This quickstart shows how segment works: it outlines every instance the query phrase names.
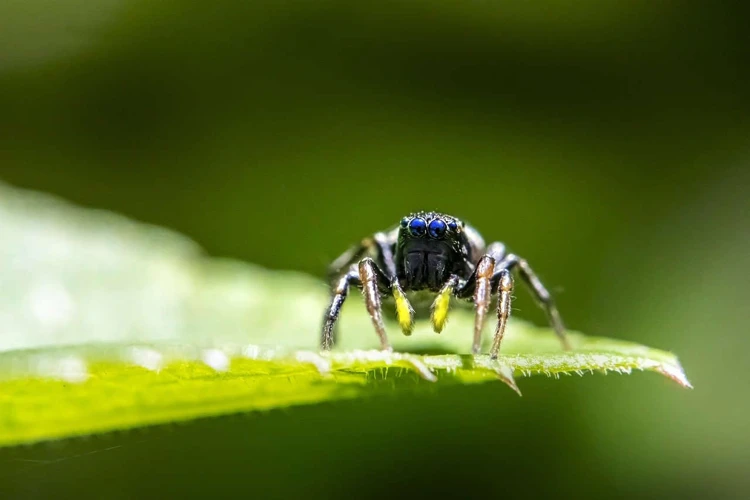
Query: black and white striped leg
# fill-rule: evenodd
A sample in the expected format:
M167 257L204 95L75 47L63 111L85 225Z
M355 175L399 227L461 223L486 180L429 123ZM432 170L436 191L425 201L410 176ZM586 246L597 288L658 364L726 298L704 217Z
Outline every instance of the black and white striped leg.
M349 289L352 284L359 287L360 283L359 274L353 269L340 278L333 292L333 297L325 315L321 338L321 349L325 350L329 350L334 347L336 340L335 328L341 309L348 294Z

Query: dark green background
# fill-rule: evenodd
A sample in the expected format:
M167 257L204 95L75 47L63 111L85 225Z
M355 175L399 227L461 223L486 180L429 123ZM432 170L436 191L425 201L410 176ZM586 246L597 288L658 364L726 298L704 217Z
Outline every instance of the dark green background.
M279 411L3 451L0 483L18 497L82 494L119 498L175 492L203 497L215 493L379 497L412 487L423 493L526 495L741 497L747 495L750 436L747 424L747 278L750 267L749 159L750 64L746 17L740 3L614 2L379 2L377 6L350 2L32 1L0 3L0 178L13 184L53 192L86 206L110 209L144 221L172 227L193 237L211 254L323 275L327 263L353 242L396 221L410 210L433 209L451 212L475 224L488 240L500 239L529 260L556 295L567 324L586 333L633 340L677 352L697 389L688 392L653 375L521 380L522 400L499 384ZM545 320L525 293L518 294L516 315L541 323Z

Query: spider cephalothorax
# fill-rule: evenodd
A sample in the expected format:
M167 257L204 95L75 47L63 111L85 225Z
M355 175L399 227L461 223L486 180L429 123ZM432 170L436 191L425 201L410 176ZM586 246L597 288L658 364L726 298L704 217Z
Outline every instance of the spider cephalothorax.
M460 276L470 272L468 255L471 251L471 244L464 230L464 223L454 218L433 212L427 213L421 212L403 218L399 226L394 255L396 272L402 287L409 290L421 290L426 288L434 292L439 291L443 284L454 274Z
M481 345L481 332L493 297L497 299L497 325L490 354L493 359L497 357L511 308L511 296L514 283L512 271L516 270L530 287L549 319L565 348L569 348L562 321L550 295L524 259L507 252L504 244L497 242L486 246L478 232L458 218L438 212L417 212L404 217L397 226L385 232L378 232L350 249L333 262L329 270L333 292L332 300L325 316L320 347L326 350L332 348L335 341L334 328L351 284L362 290L368 312L380 339L382 349L391 350L382 320L382 299L393 299L398 321L405 335L411 333L416 311L406 294L419 293L423 299L425 291L432 295L430 315L434 330L439 333L444 327L452 298L474 304L475 313L473 352L478 355ZM420 313L424 308L417 307Z

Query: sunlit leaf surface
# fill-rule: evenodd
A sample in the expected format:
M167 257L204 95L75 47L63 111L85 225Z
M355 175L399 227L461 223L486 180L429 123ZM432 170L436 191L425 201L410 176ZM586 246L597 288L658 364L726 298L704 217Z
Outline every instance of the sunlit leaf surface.
M145 226L111 214L76 208L57 200L0 186L0 272L0 446L231 413L362 397L393 390L416 390L443 385L501 381L520 394L517 377L541 374L552 376L605 372L656 371L689 388L689 383L675 355L631 343L571 334L574 351L564 353L550 329L538 328L518 320L511 321L499 361L466 355L471 339L472 317L464 311L454 311L443 334L435 335L427 324L420 324L411 337L403 337L392 324L387 325L397 353L387 354L374 350L378 341L356 293L345 306L340 326L341 341L336 351L326 355L317 352L318 329L328 296L325 286L314 278L290 272L270 271L239 262L206 258L191 241L163 229Z

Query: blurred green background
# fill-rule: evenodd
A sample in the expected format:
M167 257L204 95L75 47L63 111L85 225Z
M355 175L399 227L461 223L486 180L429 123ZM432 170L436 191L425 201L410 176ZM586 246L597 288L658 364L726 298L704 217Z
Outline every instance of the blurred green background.
M689 392L651 375L522 380L522 400L499 385L445 389L429 395L403 395L193 423L3 451L0 479L14 497L69 495L125 498L169 492L192 496L235 494L378 498L398 490L469 495L545 495L746 498L749 492L750 434L747 423L748 325L746 281L750 268L750 62L745 10L741 3L612 2L382 2L378 3L100 0L30 1L0 2L0 179L15 185L55 193L82 205L106 209L185 232L213 255L234 257L279 269L295 269L323 276L328 262L361 237L395 223L407 211L436 208L472 222L488 240L502 240L531 263L555 293L568 326L586 333L632 340L678 353L696 390ZM545 320L525 292L519 292L515 314L541 324Z

